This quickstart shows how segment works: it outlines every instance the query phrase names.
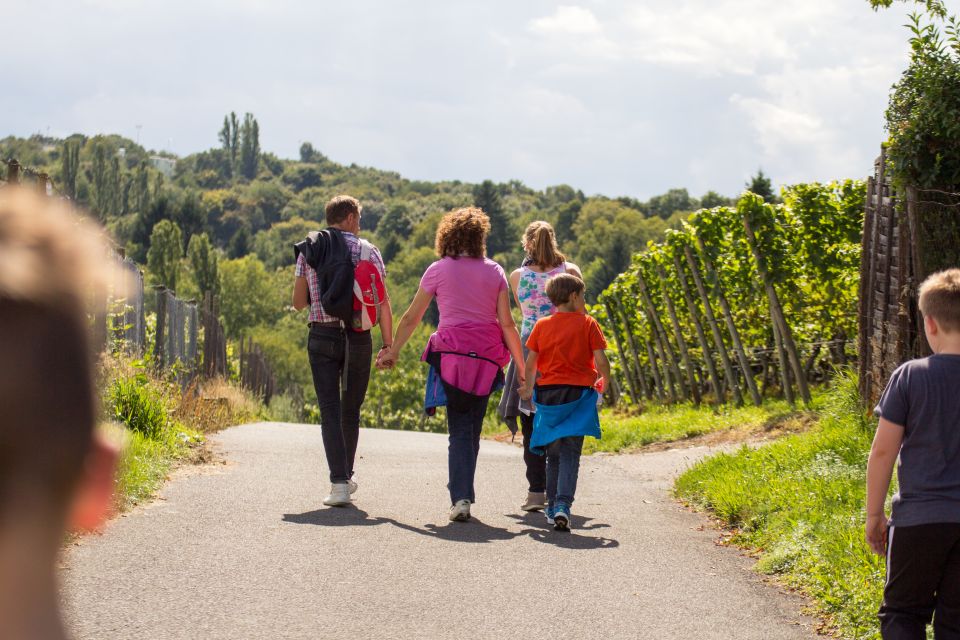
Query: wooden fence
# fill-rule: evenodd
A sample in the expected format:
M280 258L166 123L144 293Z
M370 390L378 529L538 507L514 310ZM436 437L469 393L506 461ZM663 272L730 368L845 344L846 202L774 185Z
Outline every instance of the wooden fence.
M173 291L163 286L154 286L155 312L155 331L152 344L148 344L147 323L147 300L143 272L136 263L126 256L123 248L113 247L111 256L129 275L130 291L111 298L107 312L96 314L93 319L94 342L101 348L121 349L143 355L152 345L154 362L159 369L173 370L183 385L199 375L208 378L228 376L227 342L223 325L219 318L219 301L207 292L201 308L196 301L178 298ZM259 345L250 340L240 340L239 374L241 385L257 394L267 403L276 391L275 376ZM24 176L31 177L40 193L55 196L53 185L47 173L24 168L17 160L4 161L7 166L6 181L0 180L0 184L24 184Z
M916 298L919 286L928 275L945 268L960 266L960 193L950 190L907 188L905 195L895 193L886 170L886 155L883 151L875 163L874 174L868 181L862 246L858 345L860 393L868 407L876 403L890 375L898 365L909 359L929 355L930 349L925 337Z

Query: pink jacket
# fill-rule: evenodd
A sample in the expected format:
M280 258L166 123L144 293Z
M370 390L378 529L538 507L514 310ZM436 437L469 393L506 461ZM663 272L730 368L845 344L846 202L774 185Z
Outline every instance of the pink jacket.
M503 340L501 327L496 323L469 323L440 329L431 335L421 360L426 361L431 353L439 353L441 357L441 376L444 382L462 391L476 395L488 395L498 373L510 360L510 354Z

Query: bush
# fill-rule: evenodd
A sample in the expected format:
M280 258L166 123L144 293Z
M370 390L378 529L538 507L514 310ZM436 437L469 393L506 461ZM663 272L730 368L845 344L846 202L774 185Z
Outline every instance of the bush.
M137 377L115 379L110 389L109 401L112 419L125 425L129 429L151 439L159 439L167 427L169 418L166 403L162 396Z

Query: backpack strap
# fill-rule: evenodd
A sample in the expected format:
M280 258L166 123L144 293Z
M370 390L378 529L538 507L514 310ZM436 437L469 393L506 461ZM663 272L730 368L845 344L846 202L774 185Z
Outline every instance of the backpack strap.
M369 261L372 252L373 245L367 241L363 239L359 239L360 247L360 261Z

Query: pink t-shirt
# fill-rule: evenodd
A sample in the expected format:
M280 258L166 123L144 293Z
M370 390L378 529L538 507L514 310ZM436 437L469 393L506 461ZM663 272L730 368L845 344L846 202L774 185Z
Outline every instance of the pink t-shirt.
M445 257L429 266L421 279L420 286L423 290L436 296L439 311L441 328L471 323L497 322L497 303L500 292L508 289L506 274L501 266L488 258L453 257Z

